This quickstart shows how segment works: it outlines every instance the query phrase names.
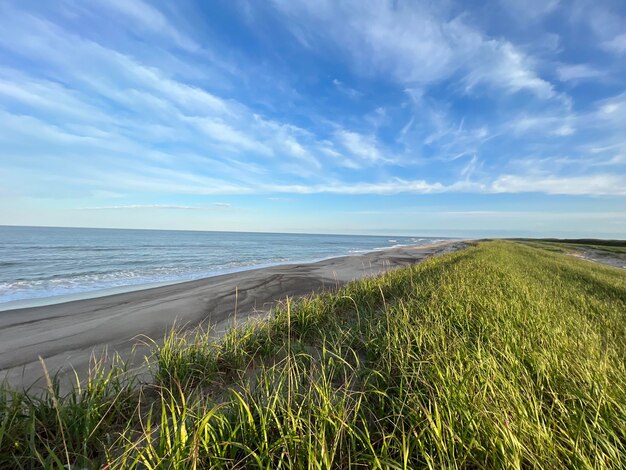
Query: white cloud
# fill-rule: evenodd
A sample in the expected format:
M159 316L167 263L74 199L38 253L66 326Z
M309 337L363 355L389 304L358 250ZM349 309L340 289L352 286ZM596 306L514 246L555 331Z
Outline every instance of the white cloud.
M623 33L616 36L609 40L603 42L602 45L604 48L619 54L623 54L626 53L626 33Z
M285 123L265 118L256 114L252 114L252 125L251 130L255 133L267 136L266 141L273 150L274 155L281 157L280 162L285 163L289 167L293 169L292 172L300 174L305 171L318 170L321 168L321 164L314 154L313 149L321 144L316 136L310 132L293 124ZM291 166L295 158L298 164L296 167Z
M474 154L466 165L462 169L459 175L467 180L469 180L473 173L480 167L480 163L476 154Z
M125 196L124 194L111 191L103 190L95 190L91 191L91 193L94 197L98 198L113 199L117 198L121 198Z
M453 52L444 37L445 33L439 23L427 9L418 4L409 5L405 2L399 2L396 9L388 2L371 2L351 1L345 2L323 1L316 2L285 0L275 0L275 4L279 10L288 16L293 24L297 24L299 31L306 31L307 43L329 37L333 43L330 47L340 47L347 51L357 67L363 72L371 71L389 73L403 81L428 83L447 75L456 65L452 62Z
M110 189L118 189L128 191L183 195L219 195L242 194L253 194L259 191L248 185L216 178L201 176L182 171L168 170L156 171L154 168L152 172L146 171L140 174L121 171L108 173L87 182L92 186Z
M482 42L476 64L469 71L464 80L467 90L473 90L481 83L493 85L513 93L524 90L530 91L539 97L546 99L556 96L553 86L547 81L539 77L534 70L530 58L518 50L510 43L505 41L488 40Z
M612 157L607 161L602 164L605 165L626 165L626 153L620 153L622 154L617 154Z
M554 112L554 113L523 115L513 117L507 122L503 124L503 127L513 132L514 135L519 136L534 134L550 136L567 137L576 133L575 123L578 117L568 114Z
M379 195L384 194L415 193L418 194L439 193L449 191L453 188L459 188L464 185L454 186L447 186L440 183L429 183L423 180L414 180L410 181L397 178L389 181L373 183L341 183L310 185L269 185L265 189L272 192L302 194L328 193L337 194L375 194Z
M31 75L0 68L0 136L3 146L3 182L22 194L73 191L72 196L127 197L157 193L169 195L211 195L293 193L309 194L322 193L343 194L526 193L623 196L626 192L618 173L563 177L566 172L580 174L580 169L613 170L602 166L624 164L624 148L614 148L585 166L580 155L547 162L533 172L531 159L525 167L511 168L509 162L524 150L509 144L510 154L494 157L480 147L495 136L537 144L539 160L544 154L541 145L557 143L548 155L570 155L556 146L575 139L556 139L599 129L616 134L614 139L623 143L626 103L624 93L598 102L593 111L578 115L555 100L509 111L497 122L489 121L478 107L458 112L447 99L436 99L430 88L449 79L453 83L447 90L460 91L459 84L471 92L501 98L495 94L525 91L544 100L559 97L552 84L538 74L541 62L504 38L491 38L469 25L469 15L453 16L444 4L411 2L276 1L282 13L293 19L309 47L341 48L354 68L364 75L389 78L407 92L402 104L377 101L379 97L365 97L367 109L377 109L372 113L340 116L336 122L308 114L310 109L300 109L289 122L290 102L264 115L228 94L187 82L174 72L142 62L140 54L123 53L28 14L15 14L0 20L6 34L0 35L0 46L10 54L37 64ZM131 18L144 13L142 28L172 36L170 20L148 3L117 1L106 6ZM556 74L563 82L597 77L599 72L590 65L557 65ZM110 209L194 209L231 206L227 203L207 203L204 207L165 205L104 206ZM335 78L334 87L355 98L358 92ZM203 71L190 60L188 65L201 77ZM392 128L395 121L405 125L396 132Z
M503 175L496 179L491 186L493 192L516 193L535 192L547 194L576 195L603 195L626 196L626 180L618 175L608 174L599 174L584 176L532 176Z
M197 210L202 208L194 206L179 205L157 204L149 204L145 205L137 204L133 204L131 205L123 205L105 206L91 207L79 208L82 210L123 210L146 209L156 209L179 210Z
M598 175L566 177L554 176L530 176L504 175L499 177L491 183L487 184L469 181L459 181L449 184L419 180L404 180L397 178L389 181L376 183L355 183L345 184L341 183L326 185L284 185L266 186L267 191L307 194L318 193L351 194L397 194L402 193L425 194L450 192L471 193L524 193L535 192L547 194L573 195L618 196L626 196L626 185L623 179L615 175L598 174Z
M189 117L182 118L192 123L206 135L215 142L231 145L239 150L251 151L265 155L272 155L273 151L266 145L249 137L246 133L238 131L228 124L219 119L211 118Z
M530 20L534 21L538 20L551 13L559 6L560 0L526 0L522 2L518 0L500 0L500 2L513 18L521 22Z
M175 27L160 11L148 4L140 0L100 0L98 3L102 6L116 11L128 17L132 22L135 27L140 26L152 32L169 36L180 47L192 51L199 50L198 44Z
M39 112L63 116L69 119L78 119L82 122L106 121L111 122L112 118L103 113L95 106L87 102L77 93L72 91L57 83L45 80L34 80L23 74L9 69L0 69L0 96L5 102L14 103L19 103Z
M353 99L361 98L364 94L346 85L338 79L333 79L333 85L342 93Z
M556 70L559 80L563 82L572 81L578 81L588 79L596 79L604 76L604 73L586 64L560 64Z
M469 211L446 211L438 213L444 216L463 217L485 219L500 219L505 218L516 219L527 218L549 220L559 219L562 220L582 220L605 221L626 220L626 212L561 212L539 211L512 211L490 210L471 210Z
M447 184L436 182L429 182L422 180L405 180L397 178L385 182L369 183L341 183L305 186L306 185L273 185L264 187L266 191L306 194L321 193L348 194L397 194L401 193L424 194L453 192L466 193L523 193L536 192L546 194L612 196L626 196L626 184L623 179L616 175L598 174L598 175L565 177L557 176L517 175L504 175L499 177L491 183L482 183L465 180Z
M565 137L573 135L576 131L572 126L565 124L552 131L553 135Z
M14 37L10 40L0 36L0 46L52 70L74 89L51 81L30 79L10 70L0 70L0 97L31 106L30 112L39 116L41 120L26 116L11 116L9 120L29 121L27 126L17 125L15 129L41 129L35 133L38 140L52 139L67 146L55 149L64 154L102 154L104 149L132 155L131 160L144 159L149 156L159 156L155 160L169 161L180 160L177 155L154 151L146 141L166 142L178 146L188 143L202 147L194 152L207 152L213 160L212 170L219 166L221 174L243 181L249 176L232 156L236 154L253 166L255 157L281 157L274 166L275 171L299 175L308 171L317 171L322 167L313 151L320 145L317 136L290 124L263 118L238 101L224 99L206 90L173 79L163 70L145 65L134 58L84 38L73 35L50 22L13 10L10 22L1 22ZM65 114L59 125L44 122L46 109L57 119ZM131 8L152 7L135 1ZM158 27L161 18L146 19ZM228 170L227 165L237 168L241 174ZM87 144L98 149L86 149ZM90 129L85 123L94 123Z
M595 130L602 133L602 139L596 139L595 146L600 147L608 145L615 145L622 146L626 145L626 141L624 137L626 134L626 92L615 96L596 102L595 106L595 110L584 114L579 117L581 125Z
M555 95L552 85L537 75L532 60L508 41L489 38L465 23L463 16L453 16L444 4L419 2L346 1L342 2L326 1L311 2L304 0L274 0L275 7L286 16L300 39L306 31L305 47L310 47L314 40L318 46L322 43L330 52L337 48L345 52L359 72L366 75L390 76L402 84L423 86L451 78L459 72L465 76L464 82L468 90L472 90L479 84L487 84L501 88L511 93L526 89L541 98L550 98Z
M103 96L122 104L131 106L136 103L132 101L136 91L142 92L153 98L187 111L205 113L209 111L223 115L233 112L228 102L202 89L182 83L172 79L159 69L145 65L129 56L103 46L97 43L69 33L50 22L34 17L11 11L11 22L5 21L2 25L7 34L0 35L0 45L16 54L21 55L30 60L36 59L42 64L57 70L65 79L71 78L76 84L89 87L93 97Z
M177 205L175 204L129 204L125 205L113 205L107 206L85 207L78 208L82 210L141 210L146 209L181 210L185 211L189 210L193 211L200 210L205 210L209 208L205 206ZM229 203L220 202L210 203L210 206L214 207L227 209L233 206Z
M354 156L369 163L374 163L386 160L381 151L375 137L371 135L366 136L358 133L343 129L337 131L336 134L337 139L345 149L346 149Z

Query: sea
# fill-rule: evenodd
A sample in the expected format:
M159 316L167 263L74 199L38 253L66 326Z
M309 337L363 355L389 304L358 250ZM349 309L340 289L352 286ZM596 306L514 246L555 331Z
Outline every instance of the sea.
M299 262L310 262L338 256L362 253L398 246L427 244L444 239L421 237L264 233L74 228L0 226L0 310L42 305L93 297L192 280L261 267Z

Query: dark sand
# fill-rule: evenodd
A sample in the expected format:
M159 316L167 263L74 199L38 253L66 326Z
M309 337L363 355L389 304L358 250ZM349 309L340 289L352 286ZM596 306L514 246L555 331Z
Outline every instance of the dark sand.
M237 300L237 321L256 315L266 315L274 302L289 296L299 296L327 289L333 289L355 279L418 262L430 256L455 250L465 246L464 242L453 241L426 246L396 248L359 255L334 258L314 263L276 266L217 276L199 280L101 297L44 306L11 310L0 312L0 379L5 377L13 387L43 386L43 372L39 357L43 357L50 373L59 372L63 380L73 376L73 368L81 378L85 376L93 353L116 352L134 364L143 364L148 347L138 346L133 354L133 347L141 343L140 336L144 335L158 340L175 324L190 327L203 323L214 326L217 334L224 331L232 321Z
M583 247L579 247L572 255L586 260L619 268L622 269L626 269L626 255L598 249Z

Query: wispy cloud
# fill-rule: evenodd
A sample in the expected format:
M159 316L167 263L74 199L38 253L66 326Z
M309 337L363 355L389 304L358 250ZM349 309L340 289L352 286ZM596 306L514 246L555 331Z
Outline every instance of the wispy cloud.
M213 207L227 209L232 208L232 204L220 202L210 203L210 206L194 206L170 204L139 204L117 205L86 207L78 208L82 210L144 210L148 209L167 210L180 210L185 211L189 210L193 211L202 210L207 210Z
M38 207L110 209L110 218L158 209L192 219L194 210L212 210L226 221L233 213L229 202L212 202L217 199L254 201L260 213L272 198L291 201L277 206L286 213L302 200L322 212L343 201L359 204L415 198L461 205L472 199L522 200L527 193L538 193L537 200L581 200L623 200L626 175L626 88L621 77L626 74L624 12L620 5L582 2L537 1L534 8L503 0L486 9L462 2L326 0L315 2L300 0L214 4L215 15L207 16L205 6L194 0L174 4L133 0L96 1L87 6L74 0L61 0L53 7L43 2L0 2L0 176L3 182L0 196Z
M617 53L622 54L626 53L626 33L622 33L602 43L602 46L609 50Z
M511 18L522 23L530 21L537 21L552 13L558 8L561 3L561 0L527 0L523 3L515 0L500 0L500 2Z
M503 125L516 135L527 135L531 133L537 133L543 135L550 135L564 137L570 136L576 132L575 127L576 117L568 114L546 113L548 114L523 115L514 117L508 122Z
M399 194L403 193L416 194L461 193L508 193L512 194L533 193L540 193L562 195L619 196L626 196L626 187L622 178L608 174L572 177L548 177L505 175L501 176L491 183L483 183L468 181L461 181L447 185L438 182L432 183L421 180L407 181L399 179L380 183L364 183L333 185L303 186L288 185L284 186L272 186L265 188L269 191L302 194L330 193L335 194Z
M177 205L159 204L133 204L129 205L121 205L103 206L91 207L79 208L82 210L136 210L155 209L178 210L198 210L203 208L192 206Z
M137 25L154 33L163 34L169 36L178 46L191 51L195 51L199 49L199 45L169 22L165 15L151 5L140 0L97 0L102 7L113 10L127 17L136 28Z
M513 211L489 210L469 210L467 211L446 211L439 213L443 216L462 217L485 219L491 219L506 218L526 220L530 218L534 220L540 219L545 220L555 219L555 217L567 220L584 220L607 221L626 220L626 212L617 212L613 211L607 212L595 212L583 211L560 213L549 211L525 211L521 210Z
M345 85L343 82L337 79L333 79L333 85L342 93L353 99L361 98L364 94L355 89Z
M541 98L548 99L556 96L553 85L548 81L540 77L536 72L530 58L514 47L511 43L504 41L492 40L481 40L479 49L475 52L478 56L476 63L469 70L463 81L467 90L471 92L476 91L477 86L481 84L487 84L495 87L499 87L509 92L514 93L521 91L529 91Z
M559 80L564 82L571 81L575 81L599 79L605 75L601 71L594 68L587 64L561 64L556 69Z
M358 159L367 163L374 163L387 160L380 149L375 137L371 135L367 136L351 131L341 129L336 132L336 136L339 142L350 154Z
M554 97L554 90L549 82L539 77L530 58L508 41L488 38L466 23L462 16L454 16L446 7L430 5L423 2L365 2L357 1L335 2L317 2L274 0L275 6L299 26L297 31L307 31L306 46L310 47L313 38L319 43L327 43L329 37L334 44L342 48L360 71L374 71L383 76L391 76L400 83L426 85L451 78L460 73L465 75L464 82L467 90L473 90L481 83L503 88L513 93L522 90L528 90L543 98ZM343 20L347 17L351 19L347 22Z
M533 176L505 175L500 177L493 183L492 188L494 192L518 193L535 192L549 194L572 195L600 195L626 196L626 184L623 177L610 174L599 174L587 176L573 176L569 177L559 176Z

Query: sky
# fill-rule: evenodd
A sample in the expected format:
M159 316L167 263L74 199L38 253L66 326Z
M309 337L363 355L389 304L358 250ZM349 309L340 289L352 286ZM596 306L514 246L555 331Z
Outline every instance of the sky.
M296 0L149 1L143 0L0 0L0 225L26 225L283 232L476 236L588 236L626 238L626 3L621 0L436 1Z

